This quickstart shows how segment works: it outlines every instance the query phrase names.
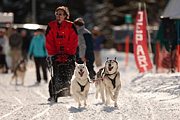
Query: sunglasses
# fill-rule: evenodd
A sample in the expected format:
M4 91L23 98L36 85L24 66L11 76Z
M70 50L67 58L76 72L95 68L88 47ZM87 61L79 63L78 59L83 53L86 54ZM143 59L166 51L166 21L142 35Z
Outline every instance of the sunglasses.
M59 13L61 14L56 13L55 15L61 15L59 16L65 15L63 14Z

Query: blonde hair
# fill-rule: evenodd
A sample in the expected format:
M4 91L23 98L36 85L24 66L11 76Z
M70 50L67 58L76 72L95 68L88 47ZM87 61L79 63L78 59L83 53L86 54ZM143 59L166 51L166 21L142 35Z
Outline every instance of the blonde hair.
M70 15L68 8L64 6L59 6L55 11L55 16L58 10L63 10L66 16L66 19L69 19Z
M74 24L80 26L84 25L85 23L83 19L81 18L76 18L78 19L74 20Z

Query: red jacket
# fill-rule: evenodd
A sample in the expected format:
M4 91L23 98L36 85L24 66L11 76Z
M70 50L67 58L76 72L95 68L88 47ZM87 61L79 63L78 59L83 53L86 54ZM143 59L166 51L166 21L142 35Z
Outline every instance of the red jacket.
M78 46L78 36L77 31L74 25L71 21L64 20L62 24L58 24L57 20L56 20L49 23L46 32L46 40L45 44L47 51L48 55L54 55L60 53L66 53L71 55L75 55L77 46ZM58 60L58 61L62 62L66 62L68 56L63 56L63 58L62 59L59 55Z

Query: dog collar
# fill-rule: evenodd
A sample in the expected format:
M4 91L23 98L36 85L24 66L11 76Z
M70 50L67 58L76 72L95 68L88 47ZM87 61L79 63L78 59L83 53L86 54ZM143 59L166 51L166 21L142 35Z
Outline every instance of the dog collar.
M117 71L111 74L105 74L105 76L108 75L106 76L111 75L118 73L117 72Z

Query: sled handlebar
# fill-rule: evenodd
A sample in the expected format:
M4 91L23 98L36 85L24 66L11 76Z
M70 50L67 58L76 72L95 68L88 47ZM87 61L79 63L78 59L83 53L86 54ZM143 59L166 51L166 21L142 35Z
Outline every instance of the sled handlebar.
M75 61L75 55L73 55L65 53L59 53L53 56L57 57L56 58L57 61L58 57L58 56L62 58L63 60L64 58L62 57L67 56L67 61L71 62L69 61Z
M55 56L59 56L68 55L69 56L71 54L63 53L57 53L59 54L55 54Z

